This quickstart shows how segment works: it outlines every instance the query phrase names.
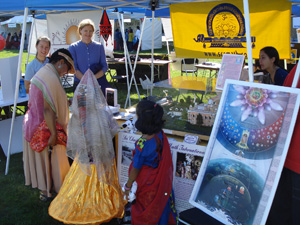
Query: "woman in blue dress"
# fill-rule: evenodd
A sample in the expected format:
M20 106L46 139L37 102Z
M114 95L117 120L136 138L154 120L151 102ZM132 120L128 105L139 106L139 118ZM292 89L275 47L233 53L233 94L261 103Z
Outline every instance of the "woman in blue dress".
M76 72L74 79L73 91L75 91L78 84L85 73L90 68L95 75L95 76L99 84L104 95L105 95L105 88L110 87L105 74L108 68L106 61L105 51L103 45L100 43L92 40L95 29L94 23L89 19L85 19L80 22L78 29L81 39L81 40L71 44L69 47L69 50L74 60L74 64Z
M282 69L279 65L279 56L278 52L274 47L268 46L269 47L265 47L260 50L259 58L259 62L262 70L266 71L267 72L263 77L262 83L263 82L264 83L277 85L282 86L286 77L287 77L288 73L286 70Z

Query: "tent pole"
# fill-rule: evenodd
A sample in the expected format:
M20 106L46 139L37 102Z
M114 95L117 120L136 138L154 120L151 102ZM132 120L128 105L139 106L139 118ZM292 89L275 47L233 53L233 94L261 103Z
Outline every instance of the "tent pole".
M154 81L154 22L155 22L154 20L155 10L152 10L152 40L151 55L151 82L153 85ZM151 86L150 92L150 96L152 96L152 92L153 88ZM158 76L159 78L159 73Z
M123 28L122 32L123 30L123 38L126 48L124 48L124 54L127 55L127 61L126 61L126 57L125 59L125 63L126 62L128 62L131 72L132 75L130 85L130 90L131 88L132 80L134 81L136 89L139 99L140 100L141 100L140 95L137 84L135 77L135 69L136 67L135 66L137 61L136 59L135 61L134 68L132 68L132 66L129 53L125 38L125 28L123 14L121 15L123 23L122 24ZM129 96L129 106L131 106L131 102L130 95ZM137 59L138 55L137 53L136 58ZM126 64L127 66L127 63Z
M14 123L16 111L17 100L19 91L19 86L21 74L22 57L23 53L25 35L27 18L28 13L28 9L27 6L24 10L23 28L22 26L22 28L23 30L21 38L21 42L20 46L18 63L17 74L16 84L15 89L15 94L14 103L13 114L11 124L10 134L9 139L9 143L8 148L6 165L5 174L6 176L8 173L9 166L11 147L12 137L14 125Z
M169 46L169 41L167 40L166 39L167 45L168 57L170 55Z
M122 32L121 32L123 40L124 46L125 63L127 74L127 79L129 79L128 76L127 65L128 67L127 62L128 62L130 69L132 75L130 85L126 87L128 87L128 92L127 97L124 108L126 108L127 104L127 99L129 99L129 106L131 106L130 92L132 83L132 81L134 81L136 89L139 99L140 100L141 100L138 88L134 74L135 70L135 66L133 69L132 66L129 53L125 39L124 28L125 28L124 23L123 13L122 15L121 13L122 20L122 24L120 28ZM136 64L137 60L138 53L137 53L135 61L135 65ZM119 13L118 15L118 20L119 18ZM119 22L120 24L120 19Z
M248 0L243 0L244 12L245 22L246 34L247 48L248 64L249 82L253 82L254 81L253 76L253 59L252 54L251 37L250 22L249 9L249 5Z
M144 16L143 24L141 32L140 39L138 45L136 56L134 64L134 68L133 68L131 80L130 84L130 88L128 89L131 89L131 87L133 79L135 80L134 73L136 68L137 60L139 53L139 51L141 47L141 45L143 34L146 21L146 16ZM123 108L126 108L128 99L130 99L130 93L128 93L125 103L125 107ZM136 84L136 86L139 99L140 100L141 100L140 95L138 89Z
M126 53L128 52L124 50L127 49L127 44L124 42L126 42L124 32L124 19L122 13L121 16L122 17L120 20L120 14L118 11L117 16L118 16L118 20L120 27L120 31L122 36L123 42L124 51L125 63L127 85L127 88L130 95L129 82L129 75L128 68L127 59L129 56L130 55ZM129 104L131 107L131 101L129 98Z
M298 60L296 71L294 77L293 82L291 87L296 88L297 86L300 74L300 64Z
M35 17L33 13L33 18L30 31L29 40L27 49L28 53L27 56L26 65L28 64L30 52L32 37L33 31L35 24L36 20L35 22Z

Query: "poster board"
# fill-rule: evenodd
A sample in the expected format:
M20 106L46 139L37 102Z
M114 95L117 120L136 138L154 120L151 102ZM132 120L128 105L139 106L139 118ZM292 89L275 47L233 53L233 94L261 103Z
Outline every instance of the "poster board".
M224 88L215 122L198 177L190 199L190 203L221 222L225 224L265 224L275 193L288 149L299 108L299 89L295 89L271 85L231 80L227 80Z
M0 72L0 76L2 92L3 97L2 101L7 101L14 100L15 88L16 83L17 71L18 60L19 56L18 55L13 57L5 58L0 59L0 68L1 68Z
M11 145L11 150L10 154L14 154L18 153L23 152L23 123L24 115L20 116L15 117L15 129L13 129ZM0 121L0 134L1 132L0 139L0 144L5 155L7 157L9 142L9 138L12 119L10 118Z
M216 89L222 90L224 86L226 80L229 79L239 80L244 64L245 56L243 55L228 54L224 54L222 58L221 66L218 75L216 85Z
M172 154L174 172L173 181L173 188L175 196L175 205L178 212L194 207L189 203L190 196L203 159L206 147L204 146L189 144L169 139L169 142ZM119 182L121 186L128 180L128 170L130 165L133 158L132 153L135 147L135 142L139 139L141 135L133 134L132 133L120 132L118 135L118 159L117 168L118 172Z

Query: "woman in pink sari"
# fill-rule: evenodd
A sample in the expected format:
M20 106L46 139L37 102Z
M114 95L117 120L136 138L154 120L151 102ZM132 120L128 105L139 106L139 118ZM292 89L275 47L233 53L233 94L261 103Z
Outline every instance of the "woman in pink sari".
M40 190L40 200L45 201L52 197L53 192L58 192L69 169L69 163L66 154L66 130L69 119L68 103L66 94L61 83L60 78L66 74L75 72L72 57L68 50L64 49L60 49L53 53L48 64L41 68L31 80L31 87L29 93L29 101L28 105L29 109L24 117L23 128L24 139L23 140L23 157L25 181L25 185L29 185Z

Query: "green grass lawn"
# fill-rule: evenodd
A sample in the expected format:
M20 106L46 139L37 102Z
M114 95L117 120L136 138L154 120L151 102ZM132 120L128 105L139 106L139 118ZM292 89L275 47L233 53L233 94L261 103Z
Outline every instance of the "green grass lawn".
M19 50L7 50L3 49L5 50L0 51L0 58L7 58L11 57L16 56L19 54ZM27 50L24 50L22 60L22 68L21 66L22 73L25 73L25 65L27 62L27 54L28 56ZM31 62L35 57L34 55L30 55L29 58L29 62Z
M32 189L31 186L24 186L25 179L24 177L23 168L22 153L11 155L9 171L8 175L4 175L6 159L0 148L0 185L0 225L53 225L64 224L57 221L48 215L48 208L51 202L43 202L39 200L39 189ZM116 218L109 223L105 224L116 225L117 223Z

